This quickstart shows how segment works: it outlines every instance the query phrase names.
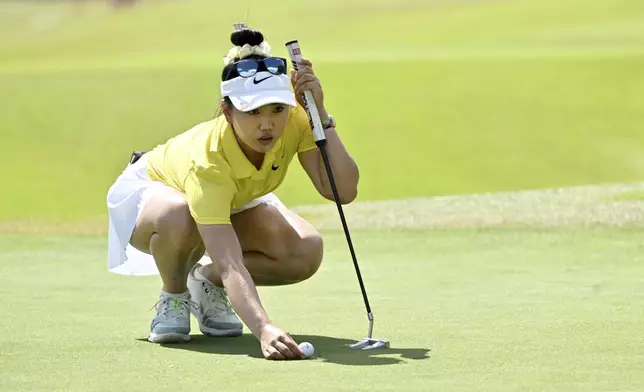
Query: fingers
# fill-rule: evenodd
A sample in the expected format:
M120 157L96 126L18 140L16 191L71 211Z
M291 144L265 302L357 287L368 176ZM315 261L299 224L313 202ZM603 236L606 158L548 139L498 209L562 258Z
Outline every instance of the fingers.
M287 360L302 359L304 355L299 348L295 341L287 334L284 334L279 336L266 347L263 352L265 358L271 360Z
M300 62L298 62L298 68L300 68L303 66L312 68L312 64L311 62L308 58L304 57L302 57Z
M315 90L320 90L321 88L320 82L316 79L311 79L309 80L301 80L297 81L294 87L294 90L299 93L308 90L312 91Z
M269 360L283 360L287 358L276 348L272 346L268 346L263 352L265 358Z
M295 80L296 84L298 83L302 83L310 81L318 80L318 79L315 75L308 73L306 74L300 74L296 75Z
M303 358L304 354L299 347L299 346L291 336L287 333L286 335L287 339L284 343L287 345L291 352L292 352L299 358Z
M275 347L280 353L282 355L287 359L299 359L300 357L291 350L284 342L279 341L275 343Z
M312 67L298 63L298 67L297 72L299 74L314 74L313 69Z
M298 63L298 71L291 70L291 81L294 91L298 95L307 90L311 91L320 90L321 92L321 84L319 80L313 72L312 63L308 59L304 58L301 62Z
M308 75L315 77L312 67L305 66L303 65L299 65L297 71L293 69L292 71L291 69L291 75L296 81L305 76L310 76Z
M313 99L315 99L316 103L322 103L323 97L320 91L319 85L318 85L312 84L314 85L305 85L303 86L299 89L295 89L294 92L296 96L297 97L301 97L304 92L307 91L311 92Z

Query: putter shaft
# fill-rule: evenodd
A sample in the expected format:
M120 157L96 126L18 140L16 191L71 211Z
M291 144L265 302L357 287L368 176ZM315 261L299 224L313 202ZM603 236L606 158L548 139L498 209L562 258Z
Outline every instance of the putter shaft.
M325 147L326 143L326 139L323 139L316 142L316 143L320 150L327 173L336 205L338 210L352 259L362 294L369 320L370 320L370 331L369 336L371 336L371 332L373 321L373 316L366 291L358 263L353 246L347 223L340 200L333 174Z
M326 139L315 141L320 150L327 173L333 194L340 217L351 255L365 305L369 322L368 337L349 347L355 349L369 350L379 348L389 348L389 341L378 339L373 339L372 335L373 333L374 316L369 303L368 298L358 263L353 246L348 227L344 214L328 157L325 149Z

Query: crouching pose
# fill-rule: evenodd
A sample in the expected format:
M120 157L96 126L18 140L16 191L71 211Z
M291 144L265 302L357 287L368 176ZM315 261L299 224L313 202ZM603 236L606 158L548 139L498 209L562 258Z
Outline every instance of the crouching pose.
M307 90L312 91L326 132L327 150L342 204L352 202L357 195L358 169L336 133L334 120L325 109L322 89L309 60L303 60L296 71L287 72L287 60L270 55L270 47L259 31L239 26L231 35L233 46L224 59L221 86L221 115L174 137L146 153L136 155L108 191L107 200L109 215L109 268L111 272L129 275L160 274L163 284L148 339L157 343L190 341L190 313L196 317L202 333L209 336L236 336L242 334L243 322L258 340L264 357L268 359L294 359L303 356L295 341L275 324L262 307L256 285L291 285L309 278L319 269L323 256L323 240L312 225L284 206L272 192L282 181L295 154L313 185L324 198L334 200L320 153L315 144L300 93Z

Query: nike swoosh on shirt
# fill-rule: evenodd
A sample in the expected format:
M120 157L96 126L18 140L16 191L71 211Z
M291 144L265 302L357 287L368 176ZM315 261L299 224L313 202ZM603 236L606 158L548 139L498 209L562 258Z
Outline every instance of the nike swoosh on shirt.
M254 85L255 84L258 84L272 77L273 77L273 75L269 75L271 76L268 76L264 78L259 80L255 77L253 80Z
M271 169L274 171L278 170L279 166L280 165L274 166L276 165L272 164ZM284 152L281 157L282 161L284 158Z

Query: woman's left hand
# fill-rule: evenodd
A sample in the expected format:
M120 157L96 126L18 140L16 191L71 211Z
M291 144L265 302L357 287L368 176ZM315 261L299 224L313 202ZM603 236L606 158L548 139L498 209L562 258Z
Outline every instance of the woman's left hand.
M316 103L319 111L322 111L324 107L324 96L320 81L319 80L314 73L312 63L304 57L298 65L298 70L291 69L291 82L298 102L302 107L306 107L302 97L302 93L307 90L311 92Z

